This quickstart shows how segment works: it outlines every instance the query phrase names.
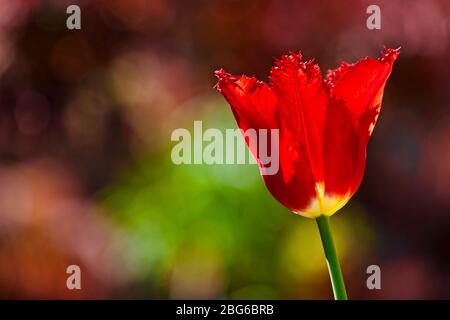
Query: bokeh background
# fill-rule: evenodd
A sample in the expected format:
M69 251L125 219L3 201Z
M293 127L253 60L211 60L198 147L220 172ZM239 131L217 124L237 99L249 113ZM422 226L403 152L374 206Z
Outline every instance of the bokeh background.
M301 50L306 58L315 58L324 73L344 60L353 62L367 55L377 56L383 45L403 48L386 88L382 112L369 146L365 178L356 196L332 220L350 298L367 299L415 299L450 298L450 1L413 1L401 0L379 1L211 1L115 0L84 1L0 0L0 298L157 298L332 299L320 238L314 221L296 216L277 203L265 188L255 165L174 165L170 159L172 131L177 128L192 129L194 120L202 120L204 128L236 128L235 122L223 97L215 91L213 71L221 67L232 73L254 75L265 81L274 58L290 50ZM366 288L366 267L372 264L381 266L383 289L371 291ZM71 31L66 28L66 7L77 3L81 9L82 29ZM66 267L72 264L80 265L82 290L66 290ZM366 29L366 9L371 3L381 6L381 30Z

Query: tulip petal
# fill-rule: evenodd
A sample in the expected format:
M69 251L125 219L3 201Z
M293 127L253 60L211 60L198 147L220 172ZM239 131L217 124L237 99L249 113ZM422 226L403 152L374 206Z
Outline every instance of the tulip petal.
M277 200L293 211L305 208L315 196L315 183L310 164L301 147L298 138L298 127L290 124L279 126L280 121L291 118L284 108L279 106L278 97L274 94L274 90L262 82L245 76L233 76L220 69L216 73L218 80L216 87L224 96L229 103L240 129L244 131L248 129L280 129L280 138L278 152L280 168L278 173L271 175L263 175L263 179L268 189ZM246 141L258 162L261 169L256 150L252 150L251 146L257 144ZM298 191L292 193L294 189Z
M293 153L307 160L306 164L312 170L312 174L316 183L322 182L324 178L323 169L323 134L325 123L325 113L327 102L327 95L319 66L311 61L302 62L301 54L292 54L282 56L280 60L276 61L276 66L271 70L270 79L273 90L278 99L278 114L282 132L287 131L290 133L284 135L293 137L290 147Z
M216 87L224 96L230 105L239 127L244 131L250 128L257 129L269 129L277 127L275 111L277 100L271 89L264 83L253 77L241 76L233 76L221 69L216 71L215 74L218 79Z
M216 87L223 95L230 105L234 116L239 127L244 135L244 139L261 170L263 166L258 158L258 152L257 148L259 137L259 129L272 129L277 128L276 116L275 115L277 100L271 89L264 83L253 77L241 76L233 76L221 69L216 71L215 74L218 79ZM255 130L256 135L245 134L250 128Z
M327 110L324 146L325 152L324 165L326 194L348 200L357 191L363 176L366 158L366 147L381 108L381 102L386 81L392 69L392 65L398 55L398 50L389 50L379 59L366 58L351 66L344 62L338 69L328 72L327 81L330 91L330 98Z
M365 162L365 153L366 143L363 143L357 128L352 120L351 114L347 107L340 101L333 100L331 99L327 108L324 147L325 193L329 198L340 199L337 204L324 214L330 215L335 212L347 202L356 190L361 180Z
M367 57L354 64L349 64L344 61L338 69L328 71L326 82L330 90L330 95L336 100L343 100L345 104L349 109L354 119L357 119L365 113L369 108L377 108L381 102L384 86L392 70L393 64L399 54L399 49L386 49L379 59L375 59Z

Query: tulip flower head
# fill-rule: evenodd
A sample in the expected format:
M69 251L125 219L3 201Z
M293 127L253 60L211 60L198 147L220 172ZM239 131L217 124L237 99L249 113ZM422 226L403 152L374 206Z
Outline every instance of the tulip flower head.
M303 61L300 53L283 55L275 64L270 73L268 85L254 77L240 76L233 76L221 69L215 72L218 79L216 87L223 95L230 105L238 125L242 131L249 129L279 129L278 151L280 167L278 173L266 176L260 164L260 170L267 188L276 199L293 212L309 218L316 218L322 215L331 216L346 204L358 189L363 176L366 158L366 147L379 115L385 84L392 70L393 64L399 54L399 49L386 49L378 59L367 57L354 64L343 62L336 70L329 70L324 81L319 67L313 60ZM256 158L257 153L251 151Z

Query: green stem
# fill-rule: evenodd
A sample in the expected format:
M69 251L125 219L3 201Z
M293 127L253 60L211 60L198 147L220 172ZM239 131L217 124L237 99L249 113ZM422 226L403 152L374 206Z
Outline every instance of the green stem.
M347 300L347 295L344 281L342 273L336 251L331 230L328 216L323 215L316 218L317 223L321 237L326 259L333 290L335 300Z

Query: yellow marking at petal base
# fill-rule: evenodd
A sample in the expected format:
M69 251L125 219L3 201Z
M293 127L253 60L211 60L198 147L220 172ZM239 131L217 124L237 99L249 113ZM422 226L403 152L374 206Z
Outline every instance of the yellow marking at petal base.
M324 182L319 182L315 184L316 193L316 197L312 199L308 207L304 210L298 211L294 211L294 213L310 218L316 218L322 215L331 216L344 206L348 202L351 197L349 193L342 195L330 194L326 194Z
M316 183L315 187L316 191L316 196L319 206L320 211L323 212L324 206L325 190L325 186L323 181L321 182Z

